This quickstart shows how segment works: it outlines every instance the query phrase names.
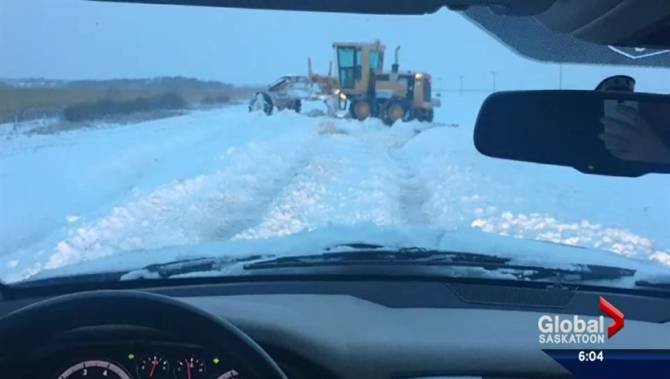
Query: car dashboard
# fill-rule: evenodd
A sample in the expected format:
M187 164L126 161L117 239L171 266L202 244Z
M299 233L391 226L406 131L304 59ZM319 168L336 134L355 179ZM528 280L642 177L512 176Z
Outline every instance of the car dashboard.
M30 375L58 379L101 377L128 379L243 379L244 373L234 358L213 350L194 342L187 342L154 330L122 325L115 326L91 327L74 330L58 338L34 353L40 358L40 364L34 367Z
M572 377L563 367L541 350L556 347L538 344L538 319L543 313L598 316L597 299L603 295L626 312L626 328L602 348L669 349L670 339L658 337L670 334L670 300L667 295L646 296L617 291L607 293L585 289L549 289L541 285L482 282L447 283L441 280L303 280L235 282L140 288L145 291L164 295L229 321L258 343L276 362L288 378L460 378L465 377L490 378ZM196 339L177 338L159 331L119 325L74 330L36 352L40 363L33 368L44 378L84 378L84 369L99 370L115 368L123 379L137 378L216 379L247 377L237 358L209 348ZM32 297L0 300L0 316L42 298Z

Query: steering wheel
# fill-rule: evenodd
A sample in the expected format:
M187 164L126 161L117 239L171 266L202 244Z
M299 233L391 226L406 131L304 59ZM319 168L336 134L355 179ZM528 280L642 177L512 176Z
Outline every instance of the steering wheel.
M181 337L195 338L207 346L235 356L243 366L241 368L256 378L285 379L285 375L274 361L258 344L232 324L190 305L165 296L145 292L116 290L102 290L104 291L84 292L61 296L36 303L15 311L0 319L0 373L17 373L23 367L29 367L35 363L31 361L31 352L47 343L50 339L74 329L88 326L125 325L151 328Z

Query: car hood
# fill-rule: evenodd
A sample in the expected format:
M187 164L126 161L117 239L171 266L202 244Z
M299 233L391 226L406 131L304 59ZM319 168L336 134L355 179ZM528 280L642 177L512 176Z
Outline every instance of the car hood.
M570 269L578 265L600 265L634 269L637 273L630 280L630 285L637 280L670 282L670 266L653 261L630 258L607 251L543 241L522 239L488 233L476 229L454 230L431 227L388 227L373 225L357 226L330 226L280 237L260 240L233 240L126 252L39 272L27 280L83 274L139 270L148 265L207 257L243 258L253 255L268 257L292 256L351 250L355 255L355 249L344 245L359 243L379 245L387 249L414 247L436 250L476 253L511 259L511 264L563 269ZM232 272L219 272L221 276Z

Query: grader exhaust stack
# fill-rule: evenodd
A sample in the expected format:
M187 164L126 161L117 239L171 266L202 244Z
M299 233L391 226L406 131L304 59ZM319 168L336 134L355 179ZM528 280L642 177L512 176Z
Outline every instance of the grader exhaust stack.
M308 76L310 79L313 78L313 74L312 67L311 58L308 57L307 59L308 69Z
M397 46L394 53L394 63L392 66L392 71L393 73L397 73L399 69L399 54L400 46Z

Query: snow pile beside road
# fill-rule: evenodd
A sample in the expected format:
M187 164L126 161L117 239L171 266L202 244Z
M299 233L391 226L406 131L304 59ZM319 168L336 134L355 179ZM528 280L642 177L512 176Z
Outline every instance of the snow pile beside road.
M650 175L635 179L588 176L569 169L486 158L480 156L471 149L471 131L455 130L447 135L445 129L431 129L419 135L401 151L403 161L414 161L414 170L430 195L423 205L424 212L430 216L430 224L453 228L468 226L487 232L524 239L531 239L606 250L629 257L655 260L667 264L670 253L670 237L666 232L670 210L670 181L662 175Z
M550 215L534 213L528 214L514 214L510 212L505 212L498 216L487 218L479 218L474 220L471 225L484 231L521 238L542 240L576 246L590 246L615 252L619 254L631 257L643 258L647 257L661 261L665 253L657 250L652 241L624 229L607 227L597 224L593 224L586 220L573 223L561 222Z

